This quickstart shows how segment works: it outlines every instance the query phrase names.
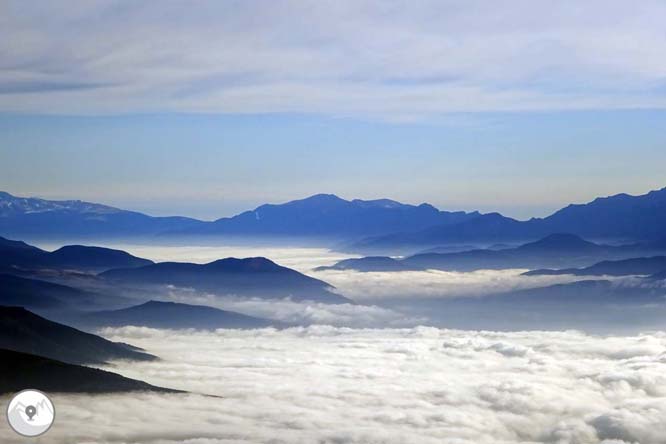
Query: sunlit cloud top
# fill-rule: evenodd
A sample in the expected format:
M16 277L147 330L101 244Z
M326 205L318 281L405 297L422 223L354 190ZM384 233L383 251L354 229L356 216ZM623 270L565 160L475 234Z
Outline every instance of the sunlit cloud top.
M616 1L560 2L532 1L489 2L475 1L329 1L262 1L136 2L132 1L4 2L0 7L0 111L76 114L179 111L184 112L256 113L288 112L401 119L420 119L447 112L660 108L666 107L666 3L655 1L632 3Z

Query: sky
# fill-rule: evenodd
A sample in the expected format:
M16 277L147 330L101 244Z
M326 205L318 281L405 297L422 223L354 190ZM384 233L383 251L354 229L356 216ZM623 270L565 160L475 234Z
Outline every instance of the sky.
M269 202L282 202L318 193L334 193L346 198L390 198L411 203L429 202L443 209L497 211L520 219L545 215L567 204L623 192L639 194L666 186L663 169L666 159L666 3L589 0L585 2L507 1L500 4L477 1L153 1L69 1L50 2L10 1L0 2L0 189L17 195L85 199L158 215L179 214L212 220Z

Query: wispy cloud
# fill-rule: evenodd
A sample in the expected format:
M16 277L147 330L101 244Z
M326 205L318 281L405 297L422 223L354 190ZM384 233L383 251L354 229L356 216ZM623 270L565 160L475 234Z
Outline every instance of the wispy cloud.
M105 113L155 111L246 113L289 112L382 117L388 119L418 119L448 112L578 109L665 108L666 38L663 32L666 10L664 3L650 0L633 6L621 1L591 1L580 3L512 1L499 6L480 1L412 2L401 1L309 2L283 0L272 2L153 2L109 1L39 4L5 2L0 20L0 110L59 113Z

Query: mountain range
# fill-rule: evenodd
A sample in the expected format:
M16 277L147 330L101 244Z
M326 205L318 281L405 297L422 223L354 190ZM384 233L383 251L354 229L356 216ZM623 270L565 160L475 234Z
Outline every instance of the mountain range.
M156 217L103 205L76 200L56 201L34 198L17 197L5 192L0 192L0 235L25 238L64 238L149 236L159 234L173 236L223 235L228 236L277 236L346 238L418 230L434 225L444 225L458 223L478 216L477 212L470 213L441 211L428 204L412 205L400 203L389 199L348 201L331 194L320 194L278 205L266 204L232 217L223 218L210 222L183 217Z
M76 200L55 201L36 198L17 197L5 192L0 192L0 235L27 238L73 238L127 236L144 236L172 230L180 230L203 222L185 217L154 217L136 212L124 210L104 205Z
M549 235L537 241L524 244L514 248L496 249L479 249L450 253L421 253L401 259L378 256L363 257L343 260L329 267L320 267L316 270L324 270L328 269L341 270L349 269L359 271L395 271L432 269L450 271L472 271L482 269L538 268L547 267L570 267L574 265L589 265L604 259L627 258L641 254L666 251L666 246L662 242L633 244L620 246L602 245L587 241L573 234L559 233Z
M495 213L482 214L478 212L441 211L429 204L411 205L386 199L370 200L346 200L330 194L320 194L278 205L267 204L231 217L208 222L182 217L155 217L98 204L79 201L55 201L33 198L21 198L0 191L0 235L28 238L47 237L159 236L239 236L337 239L344 242L346 250L360 252L412 250L462 243L527 242L555 233L569 233L591 239L638 241L666 238L666 188L638 196L622 194L597 199L585 204L572 204L546 217L520 221Z
M308 300L329 303L351 303L350 300L333 292L333 288L325 282L307 276L294 270L279 265L263 257L247 258L246 259L228 258L205 264L167 262L134 268L113 269L102 273L98 276L113 284L131 285L140 287L155 286L174 286L219 294L263 298L291 298L295 300Z
M456 296L437 298L408 295L393 301L386 306L401 310L414 316L426 317L435 325L447 328L482 330L553 330L580 329L601 334L615 334L619 331L635 332L643 330L663 330L666 317L663 284L646 279L615 282L603 279L586 280L497 293L488 293L477 296Z
M586 204L572 204L545 218L534 218L527 221L520 221L503 216L498 213L482 214L457 224L433 226L420 231L397 233L387 235L370 237L350 244L347 249L351 251L371 252L415 248L469 242L493 243L498 242L523 242L556 233L569 233L592 239L621 240L637 241L662 239L666 237L666 187L640 196L621 194L603 198L598 198Z
M177 287L222 295L231 295L239 297L278 298L289 298L300 301L307 300L325 303L353 303L348 299L335 293L333 287L327 283L307 276L295 270L281 266L263 257L241 259L231 258L222 259L206 264L181 263L171 262L157 263L133 256L123 251L89 246L67 246L50 253L22 242L0 238L0 304L22 306L60 320L72 320L74 312L129 307L131 300L144 302L146 290L158 294L166 292L173 287Z
M666 256L655 256L653 257L642 257L611 261L603 261L584 268L544 269L532 270L523 274L529 276L550 275L565 275L588 276L623 276L640 275L658 277L662 272L666 272Z
M229 218L222 218L208 224L189 227L178 231L178 234L192 234L262 236L296 236L346 238L418 230L435 225L447 225L459 223L479 216L478 212L469 213L460 211L453 212L441 211L426 203L416 205L404 204L390 199L364 200L357 199L349 201L331 194L318 194L307 198L278 205L266 204Z
M53 252L49 252L27 244L21 241L15 241L0 237L0 270L23 269L51 268L64 270L69 269L90 272L99 272L114 268L143 266L153 264L151 260L135 257L124 251L92 246L72 245L64 246Z

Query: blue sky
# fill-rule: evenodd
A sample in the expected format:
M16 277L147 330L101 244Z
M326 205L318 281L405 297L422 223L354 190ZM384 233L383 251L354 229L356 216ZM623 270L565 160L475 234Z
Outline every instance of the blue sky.
M565 204L620 192L639 193L666 186L663 169L666 159L666 36L666 3L646 1L633 6L621 1L558 2L510 1L500 12L479 1L372 2L246 1L184 2L80 1L63 2L4 2L0 7L0 188L15 194L93 200L156 214L183 214L206 218L220 217L267 202L279 202L327 191L348 198L391 198L414 203L428 201L442 208L496 210L515 217L542 216Z

